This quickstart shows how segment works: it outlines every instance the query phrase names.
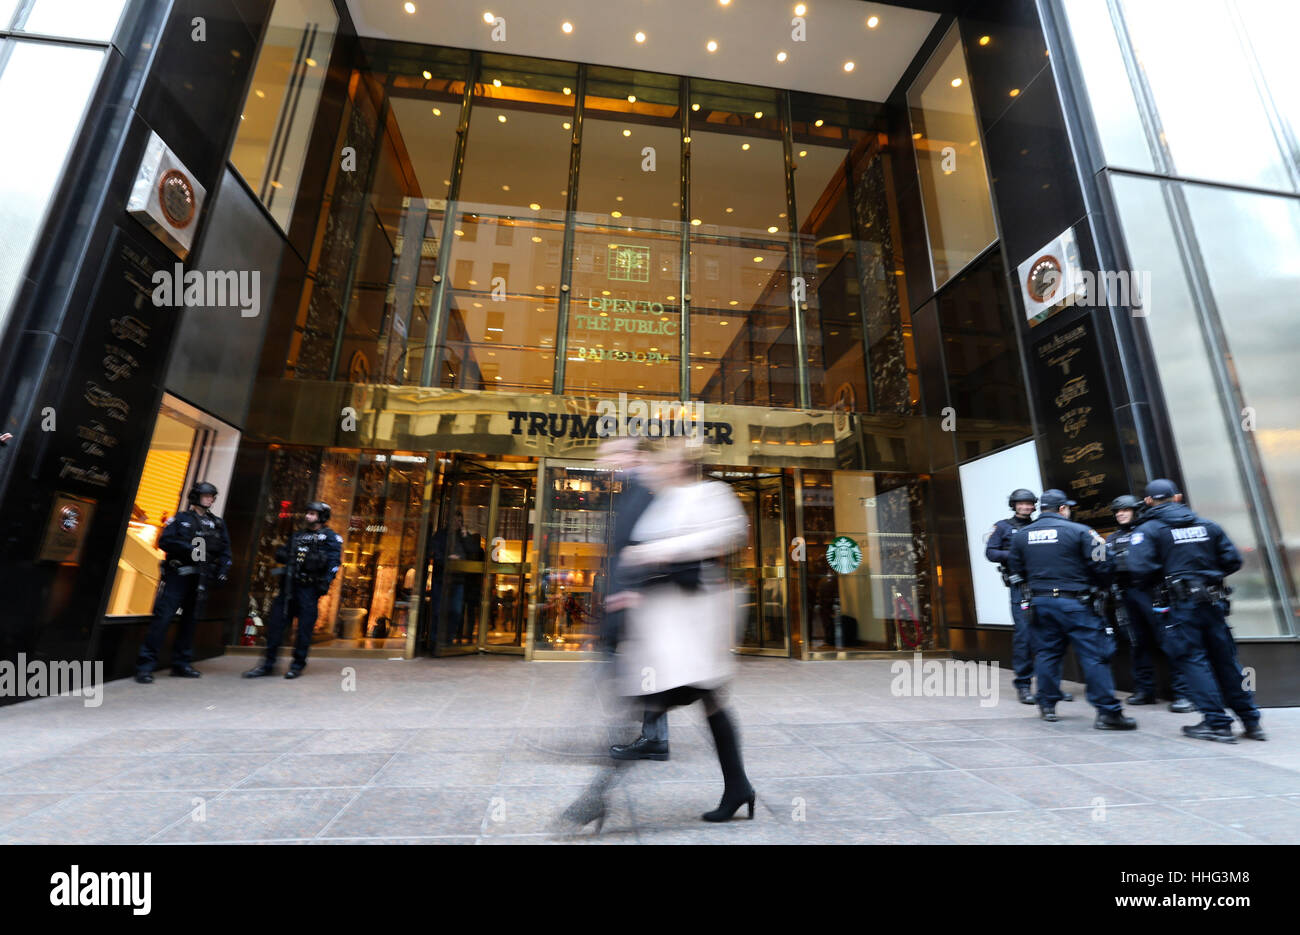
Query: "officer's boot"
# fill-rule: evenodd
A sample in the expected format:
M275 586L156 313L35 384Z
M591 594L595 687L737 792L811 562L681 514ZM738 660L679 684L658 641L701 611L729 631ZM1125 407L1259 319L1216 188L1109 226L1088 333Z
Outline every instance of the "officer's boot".
M1126 716L1122 712L1098 711L1094 725L1094 729L1105 730L1134 730L1138 727L1135 720Z
M1266 741L1267 737L1261 726L1260 721L1257 720L1252 722L1244 723L1244 737L1258 741Z
M1195 725L1184 726L1181 731L1188 737L1224 743L1235 744L1236 740L1230 724L1219 727L1213 727L1207 721L1203 720Z
M274 665L271 661L263 659L257 666L242 673L242 678L254 678L270 676L274 674Z
M305 667L305 663L301 664L295 661L291 664L284 677L287 679L296 679L300 677Z

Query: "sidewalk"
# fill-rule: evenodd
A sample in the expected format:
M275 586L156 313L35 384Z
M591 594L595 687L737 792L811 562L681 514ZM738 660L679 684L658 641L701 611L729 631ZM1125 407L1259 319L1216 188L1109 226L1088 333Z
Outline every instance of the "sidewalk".
M597 770L600 759L585 754L608 741L590 696L590 663L530 663L503 658L396 661L315 659L302 679L240 680L252 657L228 656L201 664L202 681L170 679L163 670L153 686L111 682L98 709L74 697L38 699L0 709L0 843L556 843L548 825ZM760 797L754 820L711 826L698 818L720 798L722 782L700 705L671 713L671 761L634 763L614 790L604 832L568 838L575 843L966 843L1293 843L1300 839L1300 708L1265 710L1269 741L1222 745L1182 738L1178 729L1198 717L1169 714L1163 706L1130 709L1140 728L1131 734L1096 731L1080 685L1068 685L1079 700L1058 706L1063 721L1048 725L1015 699L1008 672L1002 671L998 704L982 708L978 697L893 697L889 661L814 663L743 657L733 695L747 769ZM355 691L341 690L343 667L355 669Z

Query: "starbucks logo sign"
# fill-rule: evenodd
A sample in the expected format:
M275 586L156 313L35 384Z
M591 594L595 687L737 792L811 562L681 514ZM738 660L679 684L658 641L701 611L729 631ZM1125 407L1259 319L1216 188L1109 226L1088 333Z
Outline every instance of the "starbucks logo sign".
M827 550L827 562L833 570L840 574L846 574L851 573L860 567L862 559L861 549L853 539L845 536L839 536L834 539Z

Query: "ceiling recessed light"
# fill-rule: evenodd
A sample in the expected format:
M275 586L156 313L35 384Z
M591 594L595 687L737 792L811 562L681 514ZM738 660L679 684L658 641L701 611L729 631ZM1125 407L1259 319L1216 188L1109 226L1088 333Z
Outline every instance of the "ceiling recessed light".
M464 231L458 229L454 231L455 235L456 236L464 236Z
M769 233L777 233L779 229L777 226L773 225L767 229Z
M919 132L915 132L913 135L913 139L921 139L923 134Z
M735 306L739 304L737 300L730 300L728 305Z
M497 118L499 123L506 123L507 119L504 114L500 114Z
M637 43L644 43L646 40L646 34L640 31L635 34L634 38Z
M726 326L728 325L728 321L724 320L718 323L722 326Z
M492 83L495 88L500 88L502 85L500 79L493 79Z
M630 129L625 129L621 132L623 136L628 137L632 134L631 133Z
M533 202L529 204L529 208L534 211L538 211L541 207L539 203Z
M785 51L781 51L777 53L776 58L778 62L782 62L786 61L787 57L787 53Z
M692 226L700 226L702 223L701 219L697 218L693 218L690 222Z
M803 16L807 11L806 4L800 3L795 6L794 11L795 15L799 16Z
M441 116L441 110L436 107L432 108L432 112L434 116Z
M731 207L726 207L725 212L729 214L733 213L734 209Z
M846 72L852 72L855 67L855 63L852 61L848 61L844 63L843 68Z
M692 111L697 111L700 109L700 105L698 103L694 103L691 107Z
M571 123L569 122L564 122L562 125L565 130L570 130L571 128Z
M561 28L564 33L568 34L572 33L574 27L572 23L566 21L562 24Z
M764 258L761 256L756 256L752 259L755 263L759 263L763 262Z
M570 87L564 87L562 90L564 95L571 95L572 91Z
M741 148L743 149L741 150L747 151L751 148L749 143L743 143Z
M980 37L978 41L979 45L983 46L988 45L991 40L991 36L985 35Z
M265 92L259 89L254 91L258 98L265 98Z
M725 6L726 6L730 4L731 0L719 0L720 5Z
M483 17L484 21L488 24L495 24L495 16L490 11L484 13Z
M628 95L627 99L629 103L635 103L637 99L635 95Z
M756 111L754 114L755 119L762 119L763 115L763 111Z
M621 202L624 200L624 197L620 195L621 196L616 196L616 201Z
M617 210L611 212L611 217L616 218L622 218L622 212Z
M798 153L801 158L807 156L807 150L802 150Z
M1009 96L1014 97L1018 96L1021 90L1013 88L1009 93Z
M824 119L819 119L814 122L814 127L821 127L824 123Z
M962 84L962 79L959 77L952 79L950 83L953 88L959 88Z
M510 191L510 187L508 184L504 184L501 186L502 190L507 192Z
M706 49L711 53L716 51L718 47L718 43L714 40L709 40L706 44Z
M424 70L422 73L423 78L426 80L431 80L432 76L431 72L428 70Z
M533 243L542 243L543 237L535 235L530 238Z
M688 144L692 141L690 136L685 136L683 142ZM678 203L674 201L673 206L676 207L678 206Z
M869 17L867 21L867 27L873 29L877 27L879 23L879 17L874 15Z
M404 5L404 9L406 13L410 14L414 14L416 11L415 3L407 2Z

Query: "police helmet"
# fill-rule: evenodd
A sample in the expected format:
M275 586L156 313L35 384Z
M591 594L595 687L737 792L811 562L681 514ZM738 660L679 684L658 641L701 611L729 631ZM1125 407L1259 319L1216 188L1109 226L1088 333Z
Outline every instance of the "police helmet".
M1069 499L1063 491L1058 489L1050 489L1045 491L1041 499L1040 506L1043 511L1052 512L1056 512L1061 505L1068 505L1072 507L1077 505L1077 501Z
M1014 509L1017 502L1031 502L1036 504L1039 498L1031 491L1027 489L1021 488L1013 491L1008 498L1008 506Z
M319 521L322 523L328 522L331 516L331 508L327 503L320 501L313 501L307 504L307 511L313 511L317 512Z
M1145 496L1158 500L1170 499L1180 493L1178 488L1173 481L1166 479L1156 479L1147 485L1145 492Z
M1115 512L1122 510L1139 510L1143 505L1142 501L1130 494L1124 494L1114 499L1110 504L1110 511Z
M218 494L217 488L213 485L207 482L199 482L192 486L188 493L188 503L192 506L198 504L200 497L204 495L211 495L215 498Z

